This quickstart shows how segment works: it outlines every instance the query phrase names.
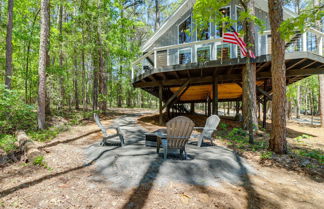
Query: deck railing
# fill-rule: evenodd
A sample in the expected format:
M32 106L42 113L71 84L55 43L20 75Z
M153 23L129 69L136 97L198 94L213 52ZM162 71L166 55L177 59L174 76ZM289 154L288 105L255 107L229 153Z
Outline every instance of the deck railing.
M138 76L148 71L161 67L179 64L179 53L174 53L178 55L176 64L174 61L169 61L171 58L174 60L174 55L170 55L168 51L178 51L185 48L192 48L191 55L190 63L197 63L196 52L197 47L206 46L210 46L210 60L217 60L217 46L223 45L222 38L211 38L211 39L180 44L159 47L155 47L149 51L132 63L132 81ZM293 43L287 48L287 53L292 52L298 51L302 51L306 52L309 51L317 54L323 56L323 46L324 33L312 28L297 38L300 40ZM259 56L269 54L271 53L271 48L269 40L270 31L266 31L257 36L256 56ZM240 56L236 47L238 46L230 45L230 58L236 58ZM161 57L159 57L161 52L165 53L166 59L164 56L164 66L159 66ZM315 39L316 45L314 48L314 40L310 40L307 38L307 34L312 34L316 37Z

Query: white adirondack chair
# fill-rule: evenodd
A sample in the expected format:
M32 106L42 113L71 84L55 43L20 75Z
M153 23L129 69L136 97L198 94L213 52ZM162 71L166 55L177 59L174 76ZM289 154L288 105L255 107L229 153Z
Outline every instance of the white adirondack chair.
M108 142L108 140L117 137L119 137L121 147L122 146L124 146L124 138L121 129L119 127L115 128L109 128L112 129L116 129L117 133L117 134L112 135L108 135L106 129L102 124L100 121L99 117L95 112L94 114L94 118L97 124L101 130L103 135L103 138L100 144L101 146L110 145L110 144L115 146L116 142L115 143L111 141L112 142Z
M205 127L194 127L195 130L203 130L201 134L198 137L198 141L197 146L200 147L201 147L204 139L209 139L213 145L213 140L212 136L218 125L220 121L220 118L216 115L211 115L211 116L207 118L206 122Z

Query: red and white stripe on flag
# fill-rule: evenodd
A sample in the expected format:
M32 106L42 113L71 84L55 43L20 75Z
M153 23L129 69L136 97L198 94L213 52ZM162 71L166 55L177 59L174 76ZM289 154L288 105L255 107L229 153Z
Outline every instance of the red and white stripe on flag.
M247 55L247 52L246 43L240 38L238 33L234 31L235 32L228 32L224 33L223 38L223 42L234 44L239 46L241 52L244 57L248 56ZM256 58L256 57L252 51L250 49L249 54L251 58Z

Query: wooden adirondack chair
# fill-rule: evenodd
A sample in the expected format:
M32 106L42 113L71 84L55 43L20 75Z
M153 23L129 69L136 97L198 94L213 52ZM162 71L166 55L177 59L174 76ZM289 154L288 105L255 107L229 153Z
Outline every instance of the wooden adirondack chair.
M109 128L112 129L116 129L117 134L112 135L108 135L106 130L100 121L99 117L95 112L94 114L94 118L97 124L101 130L103 135L103 138L100 144L101 146L110 145L114 145L118 144L115 142L115 143L111 141L112 142L108 142L108 140L117 137L119 137L121 147L122 146L124 146L124 138L121 129L119 127L115 128Z
M164 159L167 159L168 149L179 149L181 157L183 157L183 153L185 154L184 159L186 159L187 155L185 148L186 145L190 137L194 127L194 122L190 119L186 117L182 116L178 116L178 117L172 119L166 123L167 129L167 133L166 140L161 140L161 137L158 137L157 144L157 153L159 153L160 146L162 145L164 152Z
M211 115L211 116L207 118L206 122L205 127L194 127L195 130L203 130L201 134L198 137L198 141L197 146L200 147L201 147L204 139L209 139L213 145L213 140L212 136L218 125L220 121L220 118L216 115Z

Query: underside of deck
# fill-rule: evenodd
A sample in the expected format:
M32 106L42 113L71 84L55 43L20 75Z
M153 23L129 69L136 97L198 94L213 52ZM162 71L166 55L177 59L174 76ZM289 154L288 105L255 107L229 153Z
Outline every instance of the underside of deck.
M203 63L194 63L182 65L176 65L149 70L143 74L135 78L133 85L146 91L159 98L161 94L163 102L171 103L167 101L173 100L172 104L187 103L193 103L204 102L214 100L216 95L218 101L240 101L242 97L242 70L246 63L246 59L237 59L220 60L210 61ZM311 75L320 74L324 74L324 57L308 52L294 52L286 54L286 69L287 85L291 84ZM271 55L266 55L255 58L255 61L257 65L256 76L257 83L256 84L258 98L265 96L270 99L272 90L271 79ZM160 93L160 86L162 89Z

